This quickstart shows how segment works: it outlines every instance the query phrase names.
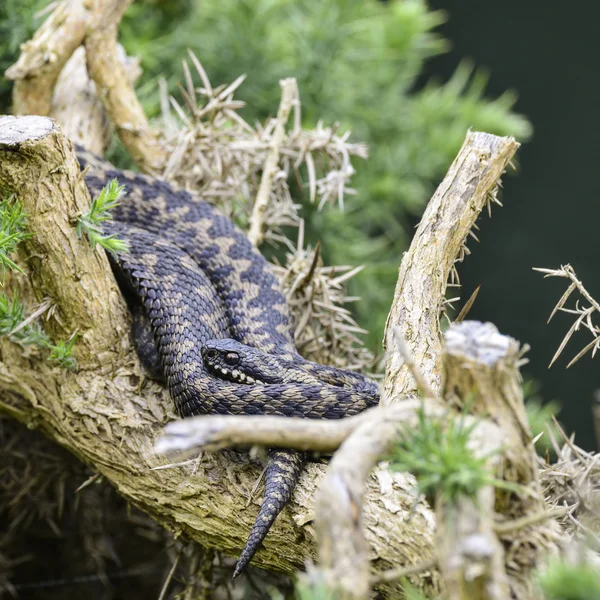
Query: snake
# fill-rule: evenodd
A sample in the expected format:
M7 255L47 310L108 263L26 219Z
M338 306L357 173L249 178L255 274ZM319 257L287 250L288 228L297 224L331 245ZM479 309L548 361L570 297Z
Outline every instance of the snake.
M132 338L140 360L150 375L165 384L181 418L206 414L243 415L273 415L319 419L338 419L354 415L379 404L379 388L372 380L355 372L315 363L301 357L294 344L294 324L285 294L267 260L234 223L197 193L182 189L156 177L119 169L77 144L75 150L90 195L97 196L112 178L125 187L125 197L111 212L111 219L103 224L103 231L126 242L127 249L108 253L110 264L132 317ZM280 512L290 499L306 459L302 452L271 448L265 474L264 494L257 517L234 569L233 578L244 572Z

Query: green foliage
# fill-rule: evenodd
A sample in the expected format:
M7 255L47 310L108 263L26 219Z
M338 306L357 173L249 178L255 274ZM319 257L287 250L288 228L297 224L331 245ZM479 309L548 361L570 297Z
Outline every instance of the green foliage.
M29 322L25 316L25 305L19 301L16 290L10 299L6 293L0 294L0 337L8 337L13 341L23 346L32 346L49 351L48 360L57 364L63 368L70 370L77 370L77 363L72 354L77 335L73 335L67 342L61 341L54 345L50 338L36 322Z
M6 269L14 270L22 272L21 268L8 256L15 251L18 244L32 235L25 230L26 222L26 216L21 202L15 199L14 194L0 201L0 264L2 267L2 277L1 282L3 283L5 279Z
M571 564L556 560L549 564L545 572L541 575L539 580L540 586L547 600L588 600L600 598L600 573L597 568L589 564Z
M428 497L438 495L445 500L453 502L460 496L474 497L482 487L491 485L512 491L518 491L519 487L491 476L486 468L486 464L490 456L475 457L469 447L470 436L479 423L476 419L472 424L467 426L461 417L439 420L430 420L426 416L422 408L419 412L419 422L417 427L404 428L402 436L391 457L390 469L411 472L416 478L420 492Z
M561 436L552 419L560 412L560 404L555 400L545 403L539 394L539 384L533 380L526 380L523 385L525 404L528 419L534 439L541 433L544 434L536 441L536 448L538 452L543 453L552 449L551 436L547 433L550 431L553 435L555 439L559 440Z
M77 370L77 362L74 356L72 356L73 349L77 338L77 334L75 334L67 341L59 340L58 344L48 346L50 352L48 360L57 364L65 369L73 371Z
M98 245L111 252L127 251L128 247L127 243L117 238L115 234L105 235L102 228L102 223L110 218L110 211L116 207L125 193L125 187L119 185L117 179L112 179L102 190L99 196L93 200L89 210L78 219L76 227L79 237L85 231L93 249Z
M50 339L37 323L29 323L21 327L19 327L25 320L25 306L19 301L17 292L15 291L10 299L6 293L0 294L0 337L8 336L14 341L24 346L34 345L40 347L48 347L51 343Z
M431 82L423 86L419 80L426 60L445 51L448 45L434 30L445 19L442 13L429 11L424 0L398 0L384 3L373 0L234 0L227 2L209 0L191 5L179 2L177 29L159 36L144 48L137 34L143 7L129 15L121 37L127 48L141 51L146 72L140 90L147 111L158 114L157 73L164 73L174 93L182 75L179 63L189 47L200 58L212 82L228 83L244 72L249 75L238 96L249 104L242 115L248 120L262 119L276 112L280 96L279 79L296 76L300 89L304 124L311 127L320 119L330 123L338 121L343 129L351 129L355 140L369 143L371 155L368 161L358 164L354 183L359 195L347 203L345 213L331 206L319 214L313 206L306 209L311 244L320 238L325 259L330 264L367 264L367 268L351 283L350 294L363 297L356 307L358 322L372 332L372 343L379 342L397 276L398 264L408 240L406 218L419 213L457 152L468 128L513 135L524 141L532 131L526 119L511 112L516 96L508 93L492 101L484 97L487 76L462 63L447 83ZM297 192L308 197L306 190Z

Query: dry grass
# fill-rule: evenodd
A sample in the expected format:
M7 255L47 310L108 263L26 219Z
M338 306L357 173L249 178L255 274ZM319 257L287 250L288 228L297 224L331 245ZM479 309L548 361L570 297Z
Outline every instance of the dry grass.
M345 196L355 192L349 185L354 170L351 158L367 158L366 145L349 142L349 132L340 135L336 127L327 127L321 122L312 131L301 128L301 106L295 80L282 81L284 93L277 117L251 126L238 113L245 103L234 99L234 93L244 81L243 75L229 85L213 87L199 61L190 52L190 58L195 74L184 62L185 84L181 89L182 103L162 92L162 134L169 154L163 176L183 187L200 192L206 200L216 205L243 229L248 231L250 219L256 220L255 202L259 194L266 203L260 218L261 240L274 245L284 245L288 250L285 265L274 265L289 301L296 324L296 343L303 355L312 360L345 368L365 370L373 364L373 356L362 344L360 336L365 333L354 321L346 305L359 299L346 296L344 284L361 269L348 266L325 266L318 249L305 248L300 204L293 195L289 182L295 181L305 198L321 207L328 203L337 203L342 210ZM269 161L277 158L274 174L264 181ZM298 240L295 244L288 238L290 227L299 228ZM200 87L195 86L194 77L202 82ZM291 125L286 124L291 111Z
M553 429L547 428L557 460L551 463L539 457L540 475L545 495L549 506L564 509L564 513L559 519L566 533L592 547L596 552L600 552L600 455L580 449L574 442L572 437L568 437L555 420L554 424L561 438L556 440Z

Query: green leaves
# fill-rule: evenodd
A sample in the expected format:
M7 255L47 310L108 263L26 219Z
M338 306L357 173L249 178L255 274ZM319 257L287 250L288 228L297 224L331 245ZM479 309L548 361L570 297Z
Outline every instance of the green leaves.
M57 364L63 368L74 371L77 370L77 361L72 355L73 348L78 336L76 332L68 341L59 340L59 342L55 345L49 345L50 354L48 360Z
M79 237L85 232L93 248L98 245L111 252L127 251L128 247L127 243L117 238L115 234L105 235L102 227L102 223L111 218L110 211L116 207L125 193L125 187L119 185L117 180L113 179L105 186L98 197L93 200L89 210L78 219L76 227Z
M475 457L469 447L470 436L479 423L476 419L472 424L466 425L465 420L459 417L454 417L447 420L430 420L426 416L422 408L419 412L419 422L416 428L405 428L401 441L392 454L390 468L394 470L411 472L417 479L420 493L430 497L436 494L453 503L459 496L474 497L482 487L490 485L513 491L519 491L519 486L491 477L486 464L490 456Z
M48 360L57 364L63 368L73 371L77 369L77 363L72 354L77 335L75 334L66 342L60 341L55 345L35 320L35 312L32 316L26 317L24 304L19 301L16 290L10 299L6 293L0 294L0 337L8 337L14 342L24 346L32 346L49 351Z
M0 264L2 267L2 285L5 281L6 269L14 270L22 272L22 269L8 256L15 251L18 244L22 241L31 237L31 234L25 230L26 222L26 215L23 209L22 203L16 199L13 194L0 201Z

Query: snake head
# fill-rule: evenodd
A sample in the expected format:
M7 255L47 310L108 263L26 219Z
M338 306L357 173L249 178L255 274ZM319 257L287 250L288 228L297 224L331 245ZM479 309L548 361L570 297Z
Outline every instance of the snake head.
M220 379L241 384L269 384L282 383L284 379L282 362L276 356L268 354L232 339L209 340L202 347L201 352L204 363L209 372Z

